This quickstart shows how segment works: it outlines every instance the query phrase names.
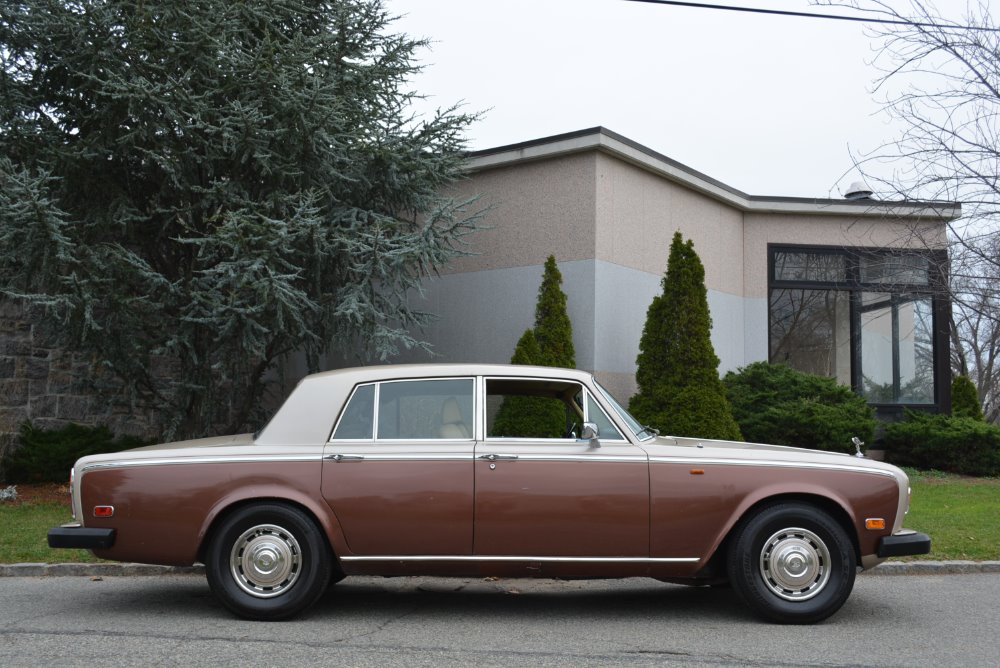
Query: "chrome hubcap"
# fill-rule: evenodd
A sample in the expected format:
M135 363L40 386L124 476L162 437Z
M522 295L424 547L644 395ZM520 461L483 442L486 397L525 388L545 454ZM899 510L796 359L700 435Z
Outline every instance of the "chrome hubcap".
M298 542L287 530L274 525L257 525L245 531L233 545L230 561L233 578L244 591L256 597L267 598L275 596L285 591L294 584L300 572L301 552Z
M761 552L759 566L763 581L772 592L783 599L791 601L802 601L812 598L821 592L828 582L830 575L830 555L827 546L815 533L802 528L788 528L774 533L765 543Z

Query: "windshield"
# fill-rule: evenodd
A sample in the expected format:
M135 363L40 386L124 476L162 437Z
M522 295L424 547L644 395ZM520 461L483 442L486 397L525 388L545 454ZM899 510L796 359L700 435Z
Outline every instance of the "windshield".
M640 440L647 440L653 438L654 433L644 427L625 409L621 405L594 377L594 383L598 390L628 427Z

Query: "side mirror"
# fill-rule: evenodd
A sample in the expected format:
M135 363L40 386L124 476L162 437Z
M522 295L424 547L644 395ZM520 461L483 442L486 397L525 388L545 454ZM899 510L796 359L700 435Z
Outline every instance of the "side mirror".
M600 447L599 436L599 429L596 423L590 422L584 422L582 425L581 436L579 440L588 440L591 447Z

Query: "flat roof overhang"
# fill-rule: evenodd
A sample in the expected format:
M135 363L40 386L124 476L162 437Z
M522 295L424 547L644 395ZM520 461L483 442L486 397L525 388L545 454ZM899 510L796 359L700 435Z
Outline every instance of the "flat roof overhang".
M922 219L942 221L954 220L961 216L961 204L956 202L934 201L888 201L867 199L853 200L749 195L601 126L568 133L469 153L467 170L472 173L593 150L612 156L745 212L820 215L846 215L857 217Z

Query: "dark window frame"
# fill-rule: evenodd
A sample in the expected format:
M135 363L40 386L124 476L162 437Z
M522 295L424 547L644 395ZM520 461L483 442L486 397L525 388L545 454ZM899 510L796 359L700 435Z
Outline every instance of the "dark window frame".
M861 332L862 294L866 292L889 293L894 302L902 295L927 296L931 297L934 403L909 403L869 402L881 416L900 415L905 408L950 413L950 342L948 334L948 324L950 320L950 301L947 295L947 251L943 249L848 247L806 244L786 244L774 243L767 245L768 277L767 305L768 333L768 360L772 349L771 326L771 294L774 289L836 290L849 292L850 314L850 373L852 389L863 396L860 359L861 353ZM846 256L846 276L844 281L793 280L776 280L776 255L783 253L811 253ZM890 257L894 255L919 255L928 258L928 279L926 283L882 282L861 281L861 258ZM893 380L899 375L898 336L893 336Z

